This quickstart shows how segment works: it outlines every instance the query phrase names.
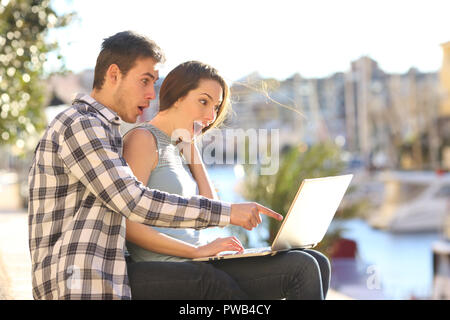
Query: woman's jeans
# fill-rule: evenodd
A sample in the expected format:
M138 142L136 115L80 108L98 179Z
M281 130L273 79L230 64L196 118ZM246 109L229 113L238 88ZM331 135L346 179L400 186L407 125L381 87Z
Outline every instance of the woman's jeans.
M265 256L236 259L226 259L208 262L162 262L158 261L140 262L132 262L128 264L128 274L133 299L283 299L325 299L330 281L330 263L324 255L315 250L291 250L284 252L280 252L273 256Z

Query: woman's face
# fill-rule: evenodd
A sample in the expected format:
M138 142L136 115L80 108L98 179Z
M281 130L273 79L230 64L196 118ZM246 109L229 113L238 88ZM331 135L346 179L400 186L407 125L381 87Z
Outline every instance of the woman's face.
M194 121L201 123L203 128L215 121L220 106L223 98L223 90L220 84L216 80L202 79L196 89L189 91L186 96L178 100L175 104L176 108L180 114L178 117L177 125L178 129L185 129L189 131L192 138L194 133Z

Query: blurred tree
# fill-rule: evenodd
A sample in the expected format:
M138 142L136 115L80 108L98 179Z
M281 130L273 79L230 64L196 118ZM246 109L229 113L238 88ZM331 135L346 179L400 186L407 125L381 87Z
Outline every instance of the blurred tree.
M260 203L283 215L287 213L294 198L303 179L337 175L341 174L345 168L345 164L341 159L339 147L332 143L324 142L309 147L306 145L300 145L289 149L282 153L280 161L279 169L275 175L259 175L259 169L254 166L245 165L246 176L242 190L243 195L246 199ZM339 238L343 228L337 227L328 231L326 236L323 241L315 248L327 254L328 249L335 239ZM362 208L363 203L356 203L336 214L335 221L341 219L345 219L356 216ZM279 228L282 224L274 219L263 219L268 226L269 236L266 240L268 244L273 241Z
M44 88L42 84L43 72L43 65L46 60L46 54L51 51L57 50L57 43L48 43L45 38L49 30L67 25L73 17L73 13L58 16L50 6L50 0L1 0L0 5L0 145L10 144L18 155L33 149L37 142L39 132L47 125L44 110Z

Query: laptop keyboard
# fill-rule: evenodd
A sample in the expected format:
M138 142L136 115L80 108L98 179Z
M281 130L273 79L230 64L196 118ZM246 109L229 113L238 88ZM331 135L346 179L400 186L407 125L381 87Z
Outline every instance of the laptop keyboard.
M255 248L243 249L245 250L241 253L236 252L238 251L224 251L220 253L219 252L219 256L224 255L241 254L256 253L269 252L271 251L271 247L269 246L270 247Z
M269 246L270 247L254 248L244 249L244 254L251 253L259 253L271 251L271 247Z

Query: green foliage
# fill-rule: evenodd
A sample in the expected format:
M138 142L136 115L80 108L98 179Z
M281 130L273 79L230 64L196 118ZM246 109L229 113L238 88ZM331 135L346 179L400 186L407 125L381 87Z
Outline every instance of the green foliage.
M19 154L31 149L35 146L38 134L46 126L46 120L44 112L44 89L42 85L43 65L46 59L46 54L57 49L57 43L48 43L45 38L49 29L66 26L74 14L59 16L51 9L49 0L2 0L0 4L0 144L14 145L14 149Z
M340 156L340 149L332 143L327 142L311 146L301 145L286 151L281 156L279 169L275 175L259 175L259 169L248 165L246 167L246 176L242 193L246 199L260 203L283 215L287 213L292 202L303 179L337 175L342 173L345 166ZM273 219L266 219L269 231L269 237L265 240L270 244L276 235L281 223ZM325 250L334 239L339 236L340 230L334 230L334 232L328 232L326 239L322 240L321 249ZM358 213L360 204L356 204L345 213L339 214L341 219L348 218L353 216Z

